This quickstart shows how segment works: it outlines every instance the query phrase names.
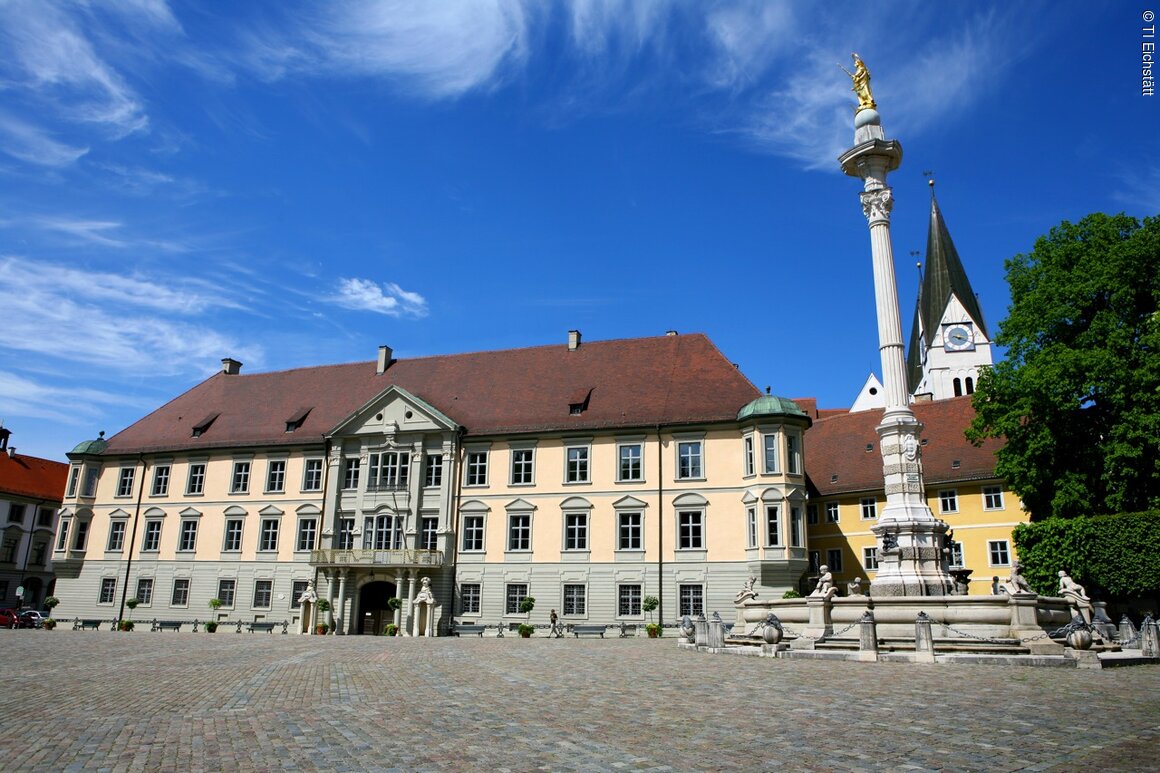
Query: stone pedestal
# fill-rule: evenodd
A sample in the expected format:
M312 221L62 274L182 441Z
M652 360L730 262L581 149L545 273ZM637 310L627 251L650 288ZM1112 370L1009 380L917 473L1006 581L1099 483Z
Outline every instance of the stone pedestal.
M1059 655L1062 651L1062 646L1048 638L1043 637L1044 631L1038 620L1038 595L1031 593L1009 595L1008 602L1011 618L1009 633L1012 638L1029 639L1025 644L1033 655Z
M859 647L858 660L866 662L876 662L878 658L878 649L876 625L873 613L867 610L859 621Z
M697 615L692 618L694 627L694 644L699 647L703 647L708 646L709 642L708 626L705 618L701 615Z
M804 635L794 640L791 646L795 649L814 649L815 640L833 634L832 611L833 602L829 599L818 595L805 598L808 612L808 622L803 632Z
M725 646L724 637L724 627L723 622L719 619L713 619L708 622L707 645L710 648L722 648Z
M915 623L915 656L916 662L935 663L935 652L930 618L924 613L920 613L917 617Z

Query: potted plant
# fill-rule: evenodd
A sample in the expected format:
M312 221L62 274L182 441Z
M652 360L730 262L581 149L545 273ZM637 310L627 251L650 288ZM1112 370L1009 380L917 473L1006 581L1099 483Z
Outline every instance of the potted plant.
M218 622L211 620L206 623L205 628L207 633L215 633L218 627Z
M56 626L56 622L53 618L49 618L43 621L43 628L46 630L53 630Z
M658 638L661 627L653 622L653 613L659 606L660 602L658 597L650 595L643 598L641 606L642 610L648 613L649 617L649 622L646 629L650 638Z
M535 626L525 623L521 623L518 627L518 632L521 638L530 638L535 629Z
M519 605L519 612L526 615L525 623L520 624L518 628L519 634L522 638L529 638L535 627L530 624L530 615L535 606L535 598L531 596L526 596L521 601Z
M397 636L399 628L395 623L390 623L385 626L384 631L384 635L389 636Z
M133 630L134 624L131 618L132 611L139 605L139 600L135 597L126 600L125 604L130 611L130 619L120 621L119 630L128 632Z
M211 633L215 633L218 627L218 623L216 619L217 610L222 606L222 601L218 598L211 598L208 602L209 607L211 608L214 619L212 619L206 623L206 632Z
M316 626L315 631L316 635L324 635L329 631L329 626L325 623L320 623Z

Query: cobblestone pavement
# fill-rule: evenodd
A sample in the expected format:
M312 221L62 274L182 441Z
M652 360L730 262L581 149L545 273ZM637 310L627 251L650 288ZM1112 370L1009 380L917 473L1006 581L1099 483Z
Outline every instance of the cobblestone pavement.
M83 632L0 629L0 769L61 771L376 770L803 770L924 770L969 771L1156 770L1160 765L1160 665L1093 671L995 666L871 664L714 656L678 650L673 639L408 639L373 637L313 637L261 633Z

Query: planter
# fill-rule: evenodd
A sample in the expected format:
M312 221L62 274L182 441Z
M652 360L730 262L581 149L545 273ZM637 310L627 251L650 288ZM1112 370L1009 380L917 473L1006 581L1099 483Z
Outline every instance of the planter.
M528 631L520 631L519 634L521 638L526 638L524 639L530 638L532 632Z
M218 627L218 622L206 622L205 628L207 633L215 633Z
M325 635L328 631L328 624L318 624L315 629L315 635Z
M44 621L43 626L44 630L53 630L56 626L56 621L50 618Z
M119 630L125 632L129 632L133 630L134 626L134 622L130 620L120 621Z

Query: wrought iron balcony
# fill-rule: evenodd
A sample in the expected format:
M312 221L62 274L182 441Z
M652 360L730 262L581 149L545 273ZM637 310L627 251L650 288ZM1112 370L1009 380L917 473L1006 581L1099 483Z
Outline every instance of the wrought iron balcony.
M442 566L444 562L444 552L436 550L401 549L319 549L311 552L311 564L315 565L341 567L421 567Z

